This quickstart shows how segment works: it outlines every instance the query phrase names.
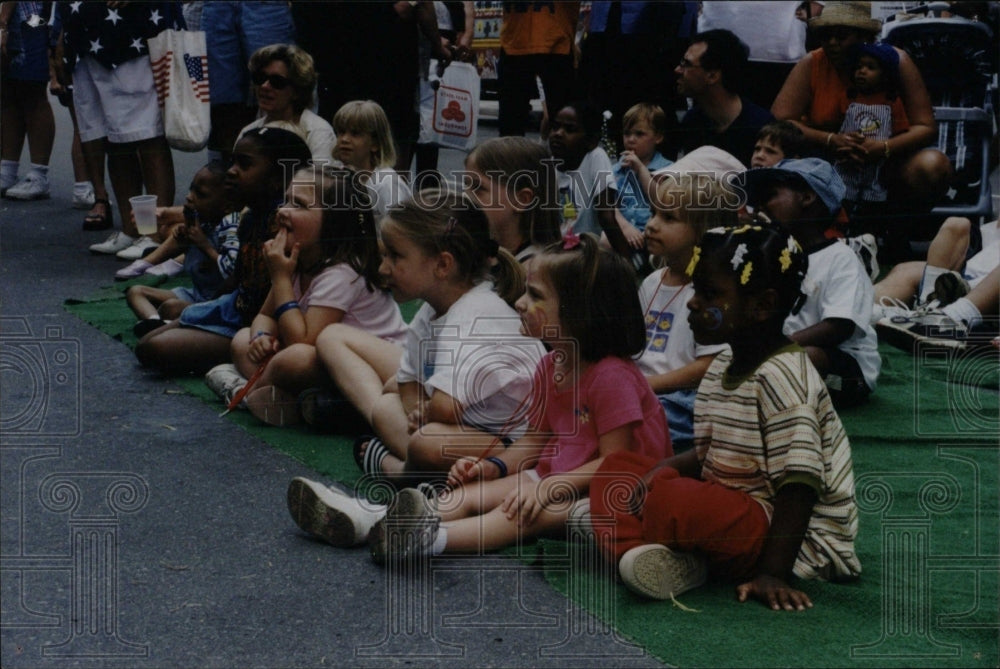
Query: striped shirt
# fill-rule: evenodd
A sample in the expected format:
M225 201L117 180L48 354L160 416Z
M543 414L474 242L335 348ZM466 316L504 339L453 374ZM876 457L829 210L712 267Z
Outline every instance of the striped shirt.
M731 377L726 373L733 357L729 350L717 355L699 387L694 412L694 443L702 463L702 478L751 495L771 518L776 492L787 483L803 483L815 489L818 496L793 571L800 578L844 579L859 576L861 569L854 547L858 523L850 447L842 424L833 407L824 383L801 347L793 343L774 354L746 377Z

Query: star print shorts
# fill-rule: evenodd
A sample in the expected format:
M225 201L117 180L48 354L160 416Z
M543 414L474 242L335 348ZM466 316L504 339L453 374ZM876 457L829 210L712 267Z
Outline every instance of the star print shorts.
M73 71L74 94L73 99L81 140L86 142L106 137L111 143L130 143L164 135L164 127L154 86L152 72L148 56L144 55L122 63L114 69L106 69L90 56L80 60Z

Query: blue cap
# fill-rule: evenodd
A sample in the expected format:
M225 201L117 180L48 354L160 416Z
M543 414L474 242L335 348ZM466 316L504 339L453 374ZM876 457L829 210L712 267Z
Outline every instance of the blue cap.
M769 168L758 168L749 170L744 173L744 182L747 189L751 204L759 202L762 189L775 182L787 181L791 178L798 177L822 200L832 215L842 207L842 201L846 194L846 187L842 179L829 162L819 158L809 157L801 159L786 159Z

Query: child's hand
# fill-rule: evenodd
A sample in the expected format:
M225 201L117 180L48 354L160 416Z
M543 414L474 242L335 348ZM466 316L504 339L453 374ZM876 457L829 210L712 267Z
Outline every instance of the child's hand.
M407 428L409 434L413 434L419 430L423 426L424 422L423 416L419 406L407 414Z
M633 171L638 171L644 164L638 157L634 151L626 150L621 153L620 158L623 166Z
M272 278L282 275L291 276L296 268L299 252L299 245L296 241L289 254L285 251L287 240L287 232L284 228L280 228L274 237L263 244L265 259Z
M190 242L188 232L189 232L188 225L175 225L171 232L171 235L176 244L182 249L187 248Z
M193 225L182 226L187 229L187 238L189 243L194 246L203 249L210 244L209 241L200 225L195 224Z
M461 458L454 463L449 471L447 478L447 484L452 488L460 487L471 481L478 480L489 480L497 478L499 473L495 465L483 466L484 462L468 456Z
M645 243L644 234L635 227L629 223L625 223L620 225L621 228L626 240L631 248L638 250L643 248Z
M813 606L809 597L803 592L790 587L785 581L777 577L766 575L758 575L752 580L736 587L738 602L744 602L751 597L757 599L774 610L802 611Z
M270 334L263 334L251 340L248 350L248 357L251 362L259 365L280 349L278 338Z

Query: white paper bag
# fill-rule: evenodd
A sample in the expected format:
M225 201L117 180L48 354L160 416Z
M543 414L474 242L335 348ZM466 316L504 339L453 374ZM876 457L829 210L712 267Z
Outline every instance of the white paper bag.
M183 151L199 151L206 146L211 128L209 96L209 80L207 52L204 31L165 30L147 41L158 99L163 117L166 138L170 147Z
M421 130L418 142L469 151L477 145L477 126L479 118L480 81L476 68L469 63L453 62L449 64L440 78L436 76L438 60L432 59L430 63L430 87L422 87L421 104Z

